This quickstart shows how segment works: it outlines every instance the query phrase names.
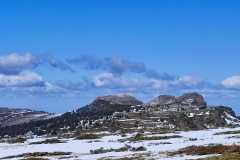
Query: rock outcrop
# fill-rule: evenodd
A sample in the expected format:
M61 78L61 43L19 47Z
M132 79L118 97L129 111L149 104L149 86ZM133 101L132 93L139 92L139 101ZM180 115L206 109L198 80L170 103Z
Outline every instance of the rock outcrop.
M204 129L221 127L238 126L240 125L240 120L236 116L234 112L231 108L223 106L208 106L202 95L195 93L187 93L183 95L178 97L166 95L162 95L158 97L143 105L132 106L131 111L119 112L115 112L109 119L105 120L102 119L94 121L93 126L96 124L96 126L107 128L114 131L119 130L128 132L145 131L180 130L197 130Z
M141 105L144 103L138 100L134 97L127 95L109 95L107 96L97 97L93 102L88 105L77 110L77 112L80 118L83 119L96 119L111 115L115 112L117 112L130 111L131 107L132 106L136 106Z
M15 136L20 134L24 134L30 131L36 134L60 134L65 132L86 131L97 131L124 132L140 132L144 131L155 132L185 130L196 130L223 127L231 127L240 126L240 121L231 108L223 106L208 106L202 95L196 93L188 93L178 97L163 95L165 96L160 96L145 104L131 96L125 95L110 95L96 98L93 102L79 109L75 112L69 112L57 117L50 119L38 121L32 121L28 123L1 128L0 136L8 135Z
M161 95L155 98L146 104L151 106L156 105L166 105L171 104L176 102L177 98L175 96L165 95Z
M146 105L151 107L152 106L159 106L163 108L167 107L167 110L172 110L176 111L193 109L197 110L202 108L206 108L207 106L207 104L204 99L202 95L199 94L194 92L195 93L187 93L183 95L178 97L167 95L161 95L147 103Z

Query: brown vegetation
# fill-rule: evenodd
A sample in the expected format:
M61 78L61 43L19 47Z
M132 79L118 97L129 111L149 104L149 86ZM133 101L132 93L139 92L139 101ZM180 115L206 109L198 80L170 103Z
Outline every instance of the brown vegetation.
M240 151L240 146L234 145L230 146L218 145L214 145L212 146L192 146L181 149L178 151L171 153L171 155L183 154L190 155L202 155L215 154L232 153L239 153Z
M10 159L17 158L26 158L24 159L29 158L39 158L47 156L59 156L70 155L73 153L69 152L35 152L33 153L26 153L18 155L10 156L1 158L0 160Z
M30 145L39 144L54 144L58 143L62 143L66 142L55 138L52 139L47 139L43 141L34 142L30 143Z
M78 140L91 139L97 139L101 138L101 136L96 134L88 133L85 133L77 135L75 139Z

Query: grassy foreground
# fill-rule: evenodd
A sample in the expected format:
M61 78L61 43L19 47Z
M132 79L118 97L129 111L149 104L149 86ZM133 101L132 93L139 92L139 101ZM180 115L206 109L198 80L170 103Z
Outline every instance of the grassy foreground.
M226 153L224 154L219 156L213 157L202 159L199 160L240 160L240 153Z

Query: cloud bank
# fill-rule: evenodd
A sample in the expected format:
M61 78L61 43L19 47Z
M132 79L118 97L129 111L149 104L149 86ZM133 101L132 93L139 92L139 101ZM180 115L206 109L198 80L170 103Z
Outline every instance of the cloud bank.
M4 56L0 56L0 73L5 74L18 74L23 71L28 70L32 70L42 65L47 64L52 67L64 71L68 71L73 72L73 69L68 64L53 57L48 55L38 55L36 56L28 53L26 54L21 54L13 53Z
M116 75L121 75L125 73L133 73L142 74L149 77L157 79L164 79L168 80L171 79L175 79L176 77L166 73L159 73L158 71L148 68L144 63L140 62L134 62L118 57L105 57L101 58L92 56L84 55L78 57L66 60L71 64L73 64L81 67L88 70L100 70L109 72Z
M0 56L0 90L10 94L25 93L31 95L35 94L42 95L65 95L63 96L69 95L77 97L87 93L92 95L103 94L128 93L135 95L141 94L141 95L146 96L164 94L179 94L191 91L196 91L206 95L226 97L240 96L240 75L225 78L223 81L218 84L213 84L208 81L194 77L190 75L185 75L181 76L157 71L148 67L143 62L136 62L117 57L97 57L84 55L64 60L57 59L56 57L50 55L22 54L13 53L4 56ZM50 77L44 77L36 71L43 66L45 70L63 71L65 76L66 75L70 77L78 72L87 71L87 74L71 81L64 80L64 77L56 81L49 81Z

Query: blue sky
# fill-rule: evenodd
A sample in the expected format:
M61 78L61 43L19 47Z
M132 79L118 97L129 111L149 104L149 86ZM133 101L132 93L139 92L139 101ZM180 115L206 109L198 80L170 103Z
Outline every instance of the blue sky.
M240 39L240 1L222 1L188 0L145 1L126 0L112 1L63 1L49 1L13 0L0 2L0 72L1 106L26 106L35 109L41 109L53 112L61 112L68 111L88 103L97 96L105 94L127 93L132 94L144 100L148 100L160 94L171 94L178 95L190 91L197 91L203 94L210 104L223 104L233 106L236 111L240 103L240 73L239 69L240 47L239 43Z

